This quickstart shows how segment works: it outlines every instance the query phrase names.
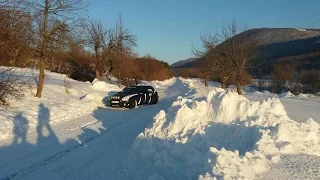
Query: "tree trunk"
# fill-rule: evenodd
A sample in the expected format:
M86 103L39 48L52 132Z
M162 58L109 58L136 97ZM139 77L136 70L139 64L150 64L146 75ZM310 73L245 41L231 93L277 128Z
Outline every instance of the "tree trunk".
M51 58L51 62L50 65L51 63L50 67L50 71L52 71L52 73L55 69L56 64L56 60L53 58Z
M143 80L148 80L146 79L147 77L146 66L144 72L144 76Z
M41 98L42 94L43 87L44 83L44 79L45 73L44 75L45 63L46 52L47 40L47 26L48 22L49 4L49 0L45 0L44 18L42 33L43 31L41 48L41 52L39 66L40 73L39 74L39 81L38 83L36 97L37 97Z
M49 69L52 73L53 69L53 59L51 56L49 60L49 57L47 63L49 65Z
M105 72L104 77L106 77L111 84L115 84L111 78L110 75L111 77L111 71L112 69L111 68Z
M241 77L238 73L238 75L236 75L236 83L237 91L239 95L242 95L241 82Z
M262 90L262 81L259 77L258 84L258 91L261 92Z
M144 66L144 80L148 80L146 79L147 77L147 66L145 61Z
M121 77L119 73L118 78L118 85L120 88L121 84Z
M39 75L39 79L37 89L36 97L37 97L41 98L43 89L44 81L45 74L44 71L45 67L43 66L45 66L45 62L44 57L41 57L39 64L39 71L40 69Z
M101 69L100 64L101 64L100 61L101 60L99 52L99 47L97 46L94 48L95 52L95 61L96 59L95 65L95 69L96 77L98 80L102 80L102 75L101 75L102 73L100 71L100 67Z
M99 80L101 80L101 76L100 72L98 68L97 67L95 72L96 74L96 78Z
M60 61L58 67L58 71L57 69L58 73L61 73L62 63L62 61Z
M96 60L95 69L96 77L98 80L102 80L102 78L100 70L100 59L97 51L96 54Z
M18 47L15 51L13 58L13 66L16 67L17 67L17 63L18 65L17 60L21 50L21 47Z
M226 89L226 82L225 81L221 81L221 88Z
M208 84L208 78L206 77L204 79L205 85L207 88Z
M227 87L227 82L228 78L221 78L221 88L226 89Z

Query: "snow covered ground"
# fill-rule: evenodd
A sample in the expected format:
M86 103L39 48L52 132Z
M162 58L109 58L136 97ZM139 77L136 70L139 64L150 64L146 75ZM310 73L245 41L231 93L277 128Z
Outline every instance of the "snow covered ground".
M320 107L319 99L315 96L309 97L305 96L301 97L286 94L278 96L268 93L248 92L241 97L231 90L227 92L214 86L206 87L197 79L173 78L165 81L143 82L154 86L159 91L160 101L155 105L144 106L130 110L118 110L106 108L102 102L110 94L119 91L119 87L100 81L91 83L74 81L60 74L47 72L43 98L39 99L33 97L34 89L25 93L25 97L20 101L12 103L8 108L0 107L0 179L153 179L300 179L320 179L320 118L317 112ZM24 77L33 80L38 74L28 69L20 69Z
M226 92L221 89L212 87L207 89L200 88L201 84L190 80L189 87L194 94L178 98L168 110L159 112L154 119L152 126L139 135L134 143L131 156L134 163L133 167L141 166L150 173L144 178L183 179L209 179L213 178L224 179L253 179L257 178L266 179L272 179L276 177L280 179L291 179L320 178L320 168L318 163L320 159L319 124L310 118L306 122L300 123L290 119L283 105L279 99L273 98L261 101L250 101L246 98L238 95L234 92ZM299 157L292 161L289 155L295 155ZM299 111L300 107L296 106L294 111ZM294 172L294 170L304 170L305 172ZM303 106L303 102L298 100L300 106ZM202 96L209 90L208 96ZM316 159L311 164L309 159ZM299 113L309 113L303 110ZM313 108L320 108L319 104ZM139 164L141 158L143 163Z
M290 118L298 122L303 122L310 118L311 118L319 123L320 123L320 116L318 111L320 107L320 96L309 94L301 94L297 96L296 96L289 92L283 94L277 95L267 92L262 93L258 92L249 92L244 95L250 100L253 101L261 101L265 99L274 97L280 99L281 102L284 106L287 113Z

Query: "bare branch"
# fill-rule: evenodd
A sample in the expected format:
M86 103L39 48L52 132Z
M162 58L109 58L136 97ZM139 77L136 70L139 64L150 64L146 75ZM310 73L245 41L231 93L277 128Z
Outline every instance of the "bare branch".
M16 73L14 68L1 68L0 71L0 104L5 105L9 105L9 98L17 99L17 100L23 97L23 90L25 86L27 81L21 79L20 75Z
M200 54L201 59L203 59L200 68L201 66L202 71L207 78L214 76L218 76L222 84L224 84L223 80L224 81L234 74L236 75L237 89L238 93L242 94L240 84L242 73L243 75L250 63L248 63L258 55L258 51L255 43L248 41L248 35L245 31L241 33L235 21L234 21L229 25L224 25L221 29L221 31L213 35L209 32L206 36L201 35L200 37L204 51L195 51L195 54Z

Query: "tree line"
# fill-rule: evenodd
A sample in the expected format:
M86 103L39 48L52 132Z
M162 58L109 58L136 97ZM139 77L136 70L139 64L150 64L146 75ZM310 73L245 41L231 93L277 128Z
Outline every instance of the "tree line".
M21 67L31 67L39 69L36 97L41 97L44 83L45 74L45 70L48 70L67 74L72 78L85 81L96 78L101 80L113 76L117 78L119 82L127 85L133 81L136 83L141 80L163 80L173 76L168 64L150 56L140 57L133 51L137 44L136 36L129 29L125 27L121 16L119 16L114 26L107 27L102 22L91 20L85 16L85 12L88 6L83 0L1 0L0 5L0 66Z
M208 80L214 80L220 82L222 88L226 89L228 84L232 84L236 85L238 94L242 94L241 85L248 85L256 88L260 91L267 90L274 93L281 93L285 91L290 91L295 94L304 93L316 93L320 92L320 65L318 60L320 56L319 52L314 52L297 56L285 57L266 61L260 52L259 42L251 37L246 28L240 29L234 20L231 24L225 25L216 33L209 32L200 36L202 46L201 50L193 48L193 53L200 59L199 63L192 68L178 70L177 74L186 77L193 77L202 78L206 86L208 85ZM253 78L258 79L257 83L252 82ZM268 68L272 67L270 72Z
M271 79L272 84L268 86L264 81L265 77L261 76L262 82L259 86L260 89L267 89L275 93L280 93L286 91L290 91L294 94L307 93L312 93L316 94L316 93L320 92L320 69L300 69L298 65L304 62L286 61L281 61L274 63L274 68L271 74Z

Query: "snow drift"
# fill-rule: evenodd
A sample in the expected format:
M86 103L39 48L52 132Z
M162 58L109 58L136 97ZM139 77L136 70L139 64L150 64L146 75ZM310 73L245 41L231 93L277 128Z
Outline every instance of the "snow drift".
M103 106L103 98L107 97L111 94L121 90L116 86L102 81L96 80L92 83L76 81L69 78L65 75L46 71L46 77L44 87L43 95L42 99L34 98L34 94L36 86L31 84L31 89L25 92L25 96L19 101L13 101L10 107L0 107L0 140L11 139L17 134L34 132L42 118L43 114L42 109L49 113L47 114L50 125L56 125L64 123L92 112L98 107ZM31 69L21 69L17 68L15 71L21 78L33 80L36 76L38 74ZM36 82L30 81L30 82L34 83Z
M108 83L104 81L101 81L97 79L94 79L94 81L92 83L94 89L102 91L103 90L107 90L109 91L110 89L115 90L119 90L119 87L113 84Z
M148 178L153 179L154 177L168 179L204 179L221 178L225 179L244 178L255 178L268 171L270 163L278 163L281 159L281 154L307 154L320 156L319 131L319 124L310 119L303 123L299 123L294 121L289 118L280 100L275 98L270 98L261 102L250 101L244 97L232 92L226 92L218 88L209 92L205 98L196 100L192 97L179 97L167 111L162 110L155 116L152 125L137 137L133 145L131 153L133 167L137 166L138 161L144 169L148 169Z

